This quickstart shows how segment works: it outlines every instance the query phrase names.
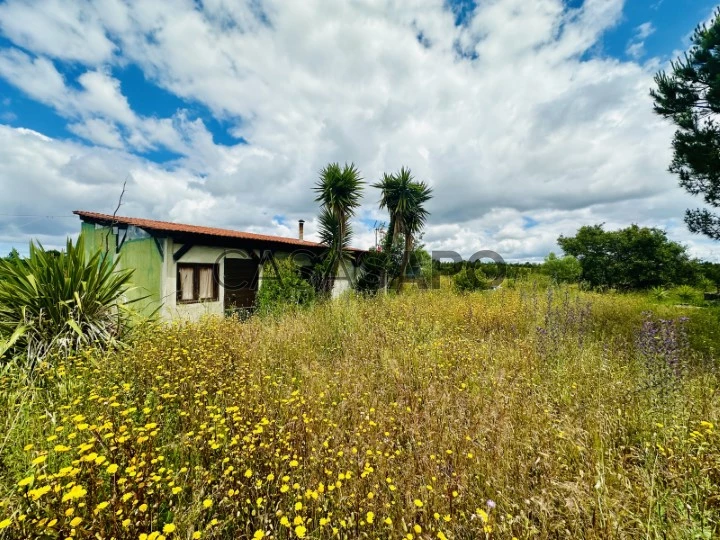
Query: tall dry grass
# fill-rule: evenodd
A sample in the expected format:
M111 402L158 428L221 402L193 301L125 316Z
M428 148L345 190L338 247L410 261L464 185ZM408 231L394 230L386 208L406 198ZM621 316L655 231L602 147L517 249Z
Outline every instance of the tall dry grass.
M640 297L596 295L522 288L459 296L443 291L417 291L398 297L348 298L275 318L256 318L244 323L222 320L177 325L151 332L128 351L112 355L87 353L47 371L33 401L25 404L2 453L0 539L21 537L212 538L709 538L720 533L720 441L716 429L719 413L712 313L662 306L649 316L650 305ZM0 379L0 394L11 409L16 380L7 374Z

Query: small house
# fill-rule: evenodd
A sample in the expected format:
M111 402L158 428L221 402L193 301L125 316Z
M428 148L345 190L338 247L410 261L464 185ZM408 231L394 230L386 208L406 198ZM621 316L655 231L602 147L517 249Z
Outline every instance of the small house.
M298 238L289 238L223 229L138 218L116 216L80 210L75 210L82 222L81 230L85 240L85 247L89 254L104 249L120 269L134 269L131 294L133 298L145 297L142 310L148 313L158 311L163 319L196 319L206 314L221 314L240 309L252 310L265 273L267 280L274 274L271 266L275 258L290 257L303 269L309 269L327 249L324 245L303 239L303 221L299 222ZM361 250L352 250L351 262L342 264L333 285L332 296L337 296L351 287L357 273Z

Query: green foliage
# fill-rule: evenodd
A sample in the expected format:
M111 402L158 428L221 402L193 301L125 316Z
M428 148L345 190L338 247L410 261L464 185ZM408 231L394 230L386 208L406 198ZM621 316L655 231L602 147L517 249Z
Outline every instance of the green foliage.
M654 228L642 228L636 225L616 231L604 231L602 225L582 226L574 237L559 237L558 243L565 253L577 258L582 268L582 279L594 288L643 289L687 282L692 279L694 270L689 260L685 247L668 239L664 231Z
M365 255L362 260L360 275L356 281L355 288L358 292L367 293L375 293L384 288L386 284L390 286L393 281L399 277L403 255L403 247L401 243L395 243L390 251L370 249ZM439 272L434 267L431 255L421 247L416 247L409 258L409 268L407 273L414 280L418 287L425 289L431 288L433 275L439 276Z
M116 271L116 267L100 251L87 260L84 255L84 243L82 235L75 245L68 239L65 252L57 254L47 251L40 245L30 244L30 255L28 259L0 260L0 339L11 342L8 350L15 354L23 352L31 366L37 361L53 354L67 355L85 346L91 345L103 349L117 343L123 337L131 313L122 302L124 294L128 289L132 271ZM18 335L18 328L25 329Z
M390 251L370 249L363 257L359 276L355 284L355 289L359 292L372 294L384 289L385 285L390 283L399 275L400 263L402 259L402 249L397 243Z
M462 293L482 290L486 290L490 288L490 283L482 269L480 263L470 263L468 262L463 265L462 269L453 276L452 280L454 289L458 292Z
M700 295L697 290L692 287L688 285L683 285L673 290L673 295L682 303L687 304L691 304L700 300Z
M299 266L288 256L282 259L275 259L275 264L265 265L265 271L262 278L262 283L257 296L257 306L259 313L265 314L282 312L293 307L310 305L315 299L315 290L311 283L302 276Z
M665 288L660 286L656 286L651 289L650 294L655 300L660 301L667 299L669 296L669 292Z
M559 259L552 251L545 259L543 266L543 271L556 283L574 283L578 281L582 274L582 267L578 259L571 255L567 255Z
M323 268L325 272L321 279L321 289L327 293L332 289L333 282L341 262L349 258L348 249L352 233L350 221L360 204L364 184L356 167L352 164L342 167L337 163L330 163L320 172L320 178L314 189L317 194L316 201L321 203L322 207L319 219L319 231L321 242L329 248L325 256L328 262Z
M0 365L2 365L5 357L9 355L12 351L15 345L18 341L25 333L25 326L18 326L12 334L6 339L0 338Z
M380 208L389 210L390 222L384 245L384 251L390 251L397 243L404 242L402 249L403 254L398 274L397 287L401 289L407 270L416 237L421 234L429 213L424 205L432 198L432 189L423 182L414 180L410 170L403 167L399 172L393 175L384 174L382 179L372 186L381 190Z
M422 289L427 289L439 286L439 279L440 273L436 270L435 265L430 253L421 246L414 249L410 262L411 272L418 287Z
M699 262L697 265L699 273L701 274L703 278L712 284L716 291L720 291L720 263L703 262Z
M672 120L678 128L673 139L674 156L669 170L679 175L680 185L693 195L701 195L705 203L714 208L720 207L720 127L717 122L720 107L720 9L709 24L698 26L691 39L692 47L684 57L673 62L669 74L661 70L655 77L657 88L650 91L654 101L654 110L659 115ZM720 216L705 209L696 209L686 211L685 220L691 232L703 234L715 239L720 239Z
M8 255L3 259L10 262L18 261L22 259L22 258L19 252L14 248L12 248Z

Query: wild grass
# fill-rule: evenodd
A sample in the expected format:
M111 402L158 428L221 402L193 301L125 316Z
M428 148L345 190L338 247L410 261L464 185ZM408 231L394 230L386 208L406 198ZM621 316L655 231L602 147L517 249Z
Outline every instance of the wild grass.
M606 295L523 287L457 296L446 291L409 291L405 295L366 299L346 298L275 318L253 318L246 322L214 319L153 330L124 352L83 354L46 369L30 394L9 371L0 377L0 397L7 442L0 453L0 538L66 537L167 538L596 538L710 538L720 534L720 437L718 433L717 312L654 304L640 296Z

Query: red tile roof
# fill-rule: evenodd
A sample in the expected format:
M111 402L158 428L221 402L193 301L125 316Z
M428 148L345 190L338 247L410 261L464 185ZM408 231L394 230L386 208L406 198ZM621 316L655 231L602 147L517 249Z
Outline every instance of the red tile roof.
M237 231L226 229L205 227L161 221L137 218L117 216L80 210L76 210L72 212L85 220L107 222L130 225L154 231L162 231L172 233L182 233L202 235L231 239L236 239L279 243L296 246L315 248L326 247L319 243L291 238Z

